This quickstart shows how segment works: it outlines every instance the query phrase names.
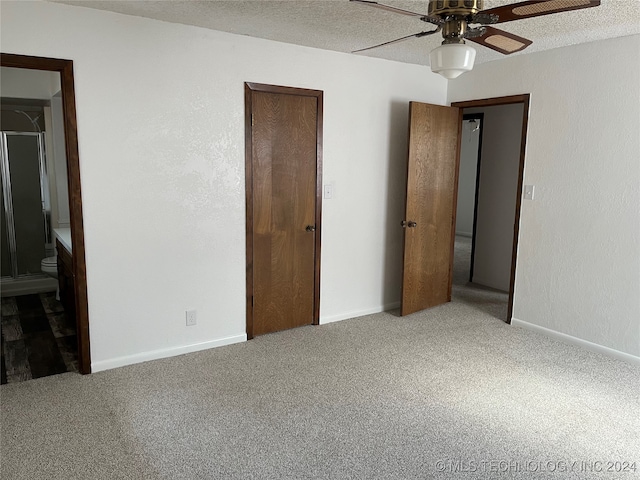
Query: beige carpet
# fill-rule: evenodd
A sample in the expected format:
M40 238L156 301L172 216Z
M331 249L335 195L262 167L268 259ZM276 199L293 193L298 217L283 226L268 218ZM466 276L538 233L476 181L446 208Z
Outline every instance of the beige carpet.
M640 368L507 325L495 316L505 301L484 292L466 292L466 298L405 318L386 312L318 327L306 327L261 337L249 342L84 376L70 373L1 387L1 478L6 479L327 479L532 478L541 479L638 478L638 472L611 472L606 469L630 469L629 462L640 468ZM469 300L476 295L487 297L479 308ZM454 294L464 294L464 287L457 285Z

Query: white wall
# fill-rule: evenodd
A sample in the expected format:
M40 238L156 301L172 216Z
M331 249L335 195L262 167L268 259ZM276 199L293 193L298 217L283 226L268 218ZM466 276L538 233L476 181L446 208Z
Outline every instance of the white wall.
M69 201L67 173L67 164L64 125L63 108L61 93L57 92L51 99L52 134L52 145L54 161L57 210L57 223L56 227L70 227Z
M482 147L480 167L475 245L474 251L473 282L504 291L509 291L511 271L513 240L521 146L523 110L523 103L481 108L465 109L464 113L484 113L484 126L482 130Z
M531 92L531 99L524 183L536 185L536 200L523 202L517 267L514 311L515 323L536 326L637 357L640 352L640 37L636 35L509 58L480 65L450 83L448 98L451 102Z
M44 106L45 128L45 137L47 170L49 181L51 224L51 228L69 228L70 224L66 153L65 148L63 106L60 91L50 99L50 106ZM56 243L52 236L52 244ZM40 71L39 73L49 73Z
M64 5L36 2L2 2L1 42L3 52L71 59L74 65L85 236L92 363L97 370L245 339L244 111L243 82L247 81L324 90L324 179L335 186L334 198L323 203L321 310L322 323L381 309L400 300L402 189L406 157L408 100L446 104L446 81L423 67L295 46L175 24ZM186 309L198 310L198 326L186 328L184 318Z
M45 100L49 100L56 92L60 90L60 81L59 74L55 72L45 72L33 70L11 68L9 67L0 67L0 93L2 97L15 98L25 98ZM3 53L10 53L5 50L3 44L2 49ZM4 16L4 4L1 11ZM2 25L5 25L5 19L2 19Z
M475 203L476 180L477 172L478 151L480 138L480 129L473 131L469 121L464 121L462 130L458 187L457 209L456 216L456 235L471 237L473 232L473 227ZM476 125L480 126L480 120L476 120Z

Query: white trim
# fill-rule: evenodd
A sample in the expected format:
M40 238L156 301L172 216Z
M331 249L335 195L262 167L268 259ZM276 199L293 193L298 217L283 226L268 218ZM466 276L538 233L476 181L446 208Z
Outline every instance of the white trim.
M509 286L508 282L505 289L503 285L496 285L495 282L490 279L486 279L478 275L474 271L473 283L484 287L489 288L501 293L509 294Z
M354 311L326 317L321 316L320 321L320 325L331 323L344 320L358 317L382 312L394 309L399 308L401 304L400 302L393 302L385 305L367 309Z
M113 359L93 362L91 366L93 373L152 360L176 356L208 349L247 341L247 334L233 336L184 346L145 352L128 356L118 357Z
M559 340L563 342L579 346L588 350L621 360L631 364L640 365L640 357L597 344L575 337L540 326L523 321L513 317L510 325L523 328L540 333Z

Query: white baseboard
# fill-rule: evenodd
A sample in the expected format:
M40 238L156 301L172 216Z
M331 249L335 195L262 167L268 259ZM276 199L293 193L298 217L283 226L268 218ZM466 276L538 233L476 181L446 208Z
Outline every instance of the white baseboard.
M597 344L575 337L524 321L513 317L510 325L525 328L532 331L538 332L566 343L573 344L594 352L599 353L636 365L640 365L640 357Z
M494 281L484 279L480 276L478 276L474 271L473 283L478 285L492 289L504 293L509 293L509 284L505 285L497 285Z
M234 336L183 346L151 351L112 359L95 362L91 364L92 373L148 361L180 355L232 344L239 343L247 341L247 334L242 334Z
M399 308L401 304L400 302L392 302L394 303L387 304L380 306L362 310L351 311L346 313L342 313L337 315L322 317L321 315L320 321L320 325L331 323L344 320L358 317L382 312L394 309Z

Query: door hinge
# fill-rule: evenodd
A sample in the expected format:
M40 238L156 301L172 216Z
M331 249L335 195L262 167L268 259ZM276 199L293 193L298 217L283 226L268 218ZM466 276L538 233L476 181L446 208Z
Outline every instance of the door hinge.
M251 114L251 126L254 126L255 125L255 121L254 114Z

